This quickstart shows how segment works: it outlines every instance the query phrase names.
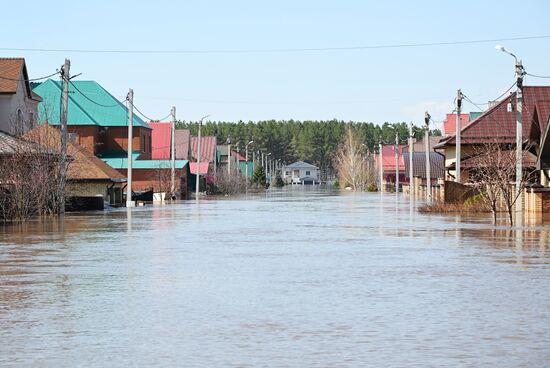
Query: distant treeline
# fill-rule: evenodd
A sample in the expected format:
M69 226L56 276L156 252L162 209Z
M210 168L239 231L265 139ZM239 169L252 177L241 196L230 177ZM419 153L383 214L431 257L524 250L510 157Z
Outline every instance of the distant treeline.
M408 123L385 123L381 126L365 122L347 122L335 120L325 121L297 121L293 120L283 121L270 120L254 122L208 122L203 124L202 135L215 135L219 144L226 144L229 138L232 145L244 155L244 147L247 142L254 141L249 147L249 156L253 150L271 152L273 158L289 163L300 160L308 162L320 167L324 177L333 173L333 155L341 141L346 128L350 126L356 132L367 149L373 152L377 150L379 142L394 143L396 128L399 133L400 143L406 143L408 135ZM197 122L183 122L177 124L177 129L190 129L192 135L197 135L198 129ZM424 131L421 127L414 126L413 130L415 137L419 138ZM438 135L442 133L438 130L434 130L431 134Z

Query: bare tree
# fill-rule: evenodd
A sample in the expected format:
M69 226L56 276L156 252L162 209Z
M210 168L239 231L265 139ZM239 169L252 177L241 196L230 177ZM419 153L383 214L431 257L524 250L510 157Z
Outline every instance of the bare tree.
M364 151L358 136L351 127L348 127L343 140L340 144L336 153L334 163L336 167L338 178L341 186L348 187L348 185L353 191L362 190L366 187L368 179L367 166L364 155Z
M533 178L534 170L524 166L524 171L521 181L519 191L516 192L515 184L516 162L516 153L513 146L495 142L491 142L480 146L475 149L475 155L470 159L476 167L473 171L473 181L485 202L491 209L493 216L493 220L496 224L497 218L497 213L502 207L506 210L511 227L514 222L513 217L514 209L516 202L528 183ZM528 150L524 150L524 163L526 155L529 155Z
M3 153L0 159L0 217L5 221L22 221L36 215L45 215L59 213L61 206L65 204L60 201L58 190L60 177L59 173L60 163L58 151L46 143L50 140L46 130L34 132L31 140L6 134L2 134L2 143Z
M242 173L236 168L232 168L231 173L227 172L227 168L224 167L219 169L216 174L214 183L216 188L216 192L221 194L232 195L242 193L246 190L246 179Z

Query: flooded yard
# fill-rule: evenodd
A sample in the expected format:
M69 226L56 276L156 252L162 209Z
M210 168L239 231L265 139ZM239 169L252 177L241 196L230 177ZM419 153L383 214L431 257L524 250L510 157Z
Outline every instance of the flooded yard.
M489 217L463 218L452 216L418 214L407 198L373 193L357 194L311 188L287 188L283 190L233 199L209 200L87 214L69 214L64 221L35 221L20 227L3 227L0 242L0 366L85 367L126 366L243 367L428 367L543 367L550 361L550 223L535 223L517 231L492 225Z

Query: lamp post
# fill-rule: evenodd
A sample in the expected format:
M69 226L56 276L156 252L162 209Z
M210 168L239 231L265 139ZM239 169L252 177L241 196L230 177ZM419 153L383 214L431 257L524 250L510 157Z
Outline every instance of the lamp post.
M230 177L231 173L231 142L230 138L227 139L228 149L227 156L228 170L228 174Z
M196 197L197 201L199 199L200 185L200 171L201 141L201 137L202 123L204 119L210 116L211 115L207 115L199 119L198 128L197 152L197 159L196 180Z
M245 189L248 189L249 171L248 166L249 166L248 159L248 146L253 143L253 140L250 140L245 146L245 159L246 163L245 174L245 180L246 186L245 184Z
M426 198L428 203L431 203L432 199L431 182L431 169L430 156L429 127L429 123L431 119L430 115L427 110L425 113L425 122L426 126L425 139L425 144L426 176Z
M268 163L269 159L268 159L271 154L272 153L267 153L265 157L266 163L265 161L265 166L266 180L267 182L268 169Z
M522 218L523 210L523 200L521 192L523 173L523 148L522 119L523 91L523 77L525 73L521 60L517 58L514 54L501 45L496 45L495 48L514 57L515 61L516 87L517 85L516 96L516 178L515 189L516 201L515 205L516 215L516 222Z

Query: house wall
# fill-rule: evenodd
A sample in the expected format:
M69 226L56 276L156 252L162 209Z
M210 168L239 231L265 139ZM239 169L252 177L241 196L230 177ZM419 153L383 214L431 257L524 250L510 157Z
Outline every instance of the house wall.
M76 143L84 147L95 154L99 147L98 146L100 145L98 127L93 125L68 125L67 130L70 134L74 134L75 136Z
M108 127L105 131L100 151L108 150L115 151L127 150L128 142L128 127ZM132 150L142 152L141 159L151 159L151 129L147 129L142 127L133 127L133 131Z
M13 134L23 134L34 126L36 121L38 101L33 100L27 96L26 86L24 82L20 81L17 86L16 94L0 94L0 130ZM17 111L21 109L22 115L22 122L17 124Z
M300 178L310 177L320 181L320 170L311 168L303 169L305 168L286 168L286 166L283 170L283 180L298 182ZM286 174L290 171L290 175ZM309 171L309 175L305 174Z
M446 147L443 151L445 158L445 167L455 163L456 161L456 150L454 146ZM461 148L461 158L463 159L474 154L475 152L475 148L471 146L466 146L462 145ZM469 178L468 170L461 169L461 182L467 182ZM445 180L454 180L454 178L449 175L446 170L446 175ZM456 177L456 171L454 170L449 171L452 175Z
M68 196L80 196L84 197L102 195L106 198L108 189L114 185L114 187L120 187L123 185L119 183L114 183L109 180L97 182L68 182L66 188Z
M170 190L170 185L171 171L168 167L167 169L132 169L132 191L139 191L153 188L154 192L165 192ZM187 192L187 169L176 169L176 186L182 194L185 199ZM116 169L122 174L127 177L127 169Z

